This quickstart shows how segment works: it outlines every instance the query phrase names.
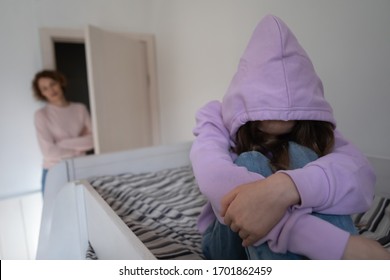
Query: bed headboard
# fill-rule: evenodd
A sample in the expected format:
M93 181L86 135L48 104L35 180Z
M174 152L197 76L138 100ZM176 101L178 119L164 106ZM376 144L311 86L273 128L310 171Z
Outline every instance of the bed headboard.
M165 168L175 167L190 163L189 154L192 142L183 143L161 146L150 147L139 149L106 154L89 156L69 159L60 163L49 171L47 179L48 185L52 186L61 187L67 182L83 179L94 176L105 175L112 175L131 171L136 173L143 172L156 171ZM377 176L376 189L375 194L390 198L390 158L386 158L374 156L367 156L373 166ZM48 188L47 193L55 190Z

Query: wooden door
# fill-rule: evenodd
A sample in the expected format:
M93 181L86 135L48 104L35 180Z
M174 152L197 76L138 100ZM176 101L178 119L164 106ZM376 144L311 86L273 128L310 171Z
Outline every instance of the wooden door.
M103 30L95 27L88 26L85 39L87 58L88 79L90 95L91 111L93 121L93 129L95 144L95 150L97 154L149 146L154 144L153 102L151 102L146 44L127 35Z

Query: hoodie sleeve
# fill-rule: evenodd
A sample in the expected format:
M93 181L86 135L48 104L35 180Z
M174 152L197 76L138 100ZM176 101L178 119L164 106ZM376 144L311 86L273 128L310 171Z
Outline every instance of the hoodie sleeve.
M311 214L311 209L307 208L294 209L290 207L279 223L275 225L267 235L254 244L255 247L267 242L270 249L276 253L286 254L287 251L313 259L318 260L334 260L341 259L351 234L324 220Z
M190 157L194 173L201 192L206 196L211 204L215 214L220 222L223 223L223 219L219 216L221 205L221 200L223 196L241 184L252 182L264 178L258 174L249 172L246 168L239 167L233 163L233 155L229 153L230 146L229 134L223 123L221 113L221 103L218 101L212 101L199 110L196 115L196 126L193 132L196 137L191 148Z
M320 218L305 212L303 209L296 209L283 224L283 221L275 227L268 236L269 239L268 244L271 250L275 252L282 253L291 252L308 257L309 259L320 260L336 260L341 259L345 250L350 234L334 225Z
M372 167L365 156L352 144L343 138L341 134L336 129L335 134L335 147L332 153L320 158L300 169L285 171L292 179L296 185L301 198L301 205L298 207L306 207L313 208L313 212L317 212L329 214L352 214L366 211L371 205L374 193L374 187L376 178Z

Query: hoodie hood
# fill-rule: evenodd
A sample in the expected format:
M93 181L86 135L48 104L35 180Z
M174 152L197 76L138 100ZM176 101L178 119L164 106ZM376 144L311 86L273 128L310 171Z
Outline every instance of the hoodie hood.
M222 113L224 123L233 138L240 126L249 121L262 120L314 120L327 121L335 125L332 108L325 99L322 82L315 72L312 62L293 34L284 22L275 16L269 15L262 19L255 29L247 47L239 62L238 69L222 101Z

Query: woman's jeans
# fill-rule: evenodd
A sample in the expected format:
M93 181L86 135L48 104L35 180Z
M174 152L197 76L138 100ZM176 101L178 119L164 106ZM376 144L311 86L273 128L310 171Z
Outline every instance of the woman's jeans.
M41 187L42 195L44 194L45 188L46 180L48 169L43 169L42 173L41 182Z
M285 254L275 253L269 249L268 244L264 243L258 246L252 246L245 248L242 245L242 240L237 233L233 232L228 226L222 224L216 219L208 228L203 235L203 242L202 246L205 257L209 259L253 259L276 260L307 259L306 257L289 252ZM273 173L270 167L269 159L260 153L255 151L249 151L241 154L234 163L238 165L246 167L249 171L258 173L266 177L270 176ZM290 169L294 169L303 167L308 163L317 159L317 155L311 150L305 147L299 145L294 142L289 142ZM340 228L353 234L357 233L351 218L349 215L331 215L316 213L311 214L316 216Z

